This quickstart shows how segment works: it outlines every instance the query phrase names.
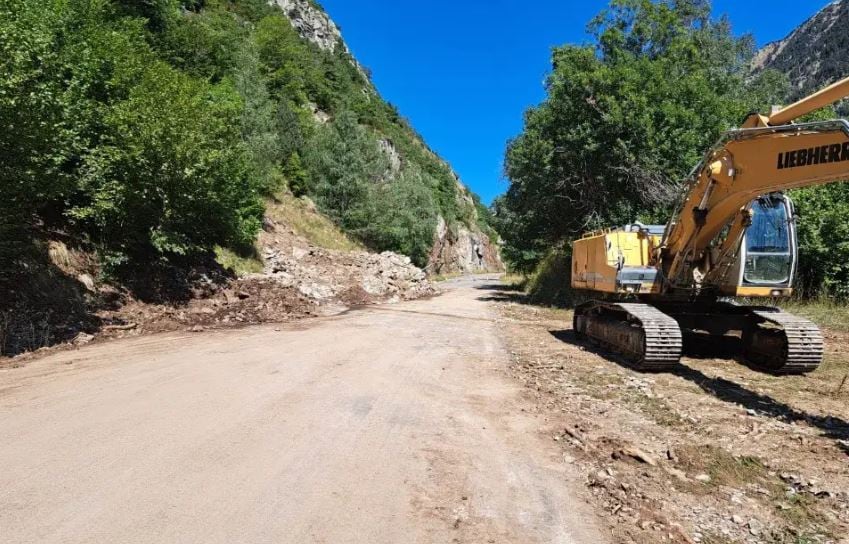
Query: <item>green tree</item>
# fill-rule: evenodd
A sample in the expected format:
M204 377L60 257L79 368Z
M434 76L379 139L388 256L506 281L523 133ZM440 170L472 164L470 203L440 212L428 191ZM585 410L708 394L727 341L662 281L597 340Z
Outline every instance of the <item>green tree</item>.
M796 223L799 240L798 286L804 295L809 297L828 296L844 300L849 299L849 220L849 182L825 186L801 189L792 192L798 218Z
M359 124L354 113L346 111L340 114L333 123L321 128L307 147L308 152L305 158L314 179L314 193L317 205L345 229L355 232L365 227L370 220L369 205L369 195L373 185L381 181L388 168L387 159L379 149L376 137Z
M248 42L250 35L249 28L242 24L235 15L226 9L210 7L197 13L181 17L176 21L151 37L157 49L170 64L192 75L215 82L220 81L238 69L246 59L246 48L250 46ZM249 57L248 62L254 62Z
M753 52L752 39L733 35L727 19L711 20L709 2L701 0L613 0L608 8L589 24L593 43L582 46L567 45L555 49L546 86L548 97L544 102L526 113L523 133L508 144L504 169L511 185L496 209L501 224L511 227L500 231L507 243L507 254L519 268L529 269L558 241L573 239L585 230L638 219L657 219L678 191L679 183L713 141L757 105L758 98L748 92L744 71Z
M31 0L12 0L0 6L0 70L5 75L0 80L0 121L5 129L0 132L0 191L4 195L0 256L7 262L32 244L34 237L30 227L40 219L55 221L62 212L65 202L76 194L80 169L90 148L96 144L102 117L110 102L123 99L137 71L151 59L144 40L141 20L111 18L111 7L107 1L72 2L56 1L44 3Z
M369 220L357 231L357 235L369 245L379 251L390 250L406 254L419 267L427 264L433 236L437 222L438 211L427 181L421 171L415 168L409 168L392 181L373 186L368 199Z
M163 63L154 63L147 68L137 86L132 89L127 100L115 105L104 118L105 128L101 143L87 159L80 185L87 201L70 209L71 216L86 224L106 250L138 259L158 254L184 254L208 248L215 244L251 244L260 224L261 210L250 168L250 155L241 139L239 128L243 105L238 93L229 85L212 86L175 71Z
M308 194L311 190L310 177L303 165L300 156L297 152L293 152L286 164L284 170L284 174L288 184L289 188L294 195L300 197Z

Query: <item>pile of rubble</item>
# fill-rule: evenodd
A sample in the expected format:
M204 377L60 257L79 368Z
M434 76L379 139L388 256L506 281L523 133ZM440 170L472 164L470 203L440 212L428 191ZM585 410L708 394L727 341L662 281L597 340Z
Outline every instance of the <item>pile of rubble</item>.
M391 303L433 295L437 292L422 270L412 264L408 257L389 252L377 254L364 251L330 250L313 245L285 226L268 221L260 238L264 271L224 283L200 279L194 281L194 297L182 304L149 304L127 297L115 309L97 312L101 325L97 335L116 337L172 330L187 330L200 331L205 329L258 323L281 322L305 317L335 314L353 306L380 303ZM94 339L89 333L83 333L74 343L78 345Z
M207 329L262 323L278 323L306 317L334 315L354 306L391 303L434 295L437 291L420 268L416 267L408 257L390 252L372 253L360 249L340 232L333 232L327 245L347 249L328 249L312 243L289 226L286 220L276 221L267 216L258 240L264 272L237 278L212 259L185 268L177 266L139 271L139 281L134 284L98 284L94 279L98 274L97 260L81 250L71 250L62 242L52 242L50 257L59 273L45 274L53 283L34 283L33 293L53 294L36 305L30 301L31 311L0 308L0 357L36 351L54 346L83 345L101 338L133 336L146 333L182 330L199 331ZM306 206L300 219L316 222L327 221ZM328 221L323 235L334 228ZM64 314L52 310L61 306L66 309Z
M294 245L290 248L266 247L262 252L267 267L264 275L245 278L250 281L259 277L272 279L281 285L294 287L304 296L318 304L331 301L351 305L364 304L374 302L394 302L431 295L436 292L422 270L413 265L408 257L389 252L377 254L359 251L346 252Z
M201 331L207 329L262 323L275 323L308 317L336 314L353 306L390 303L430 296L437 292L422 270L415 266L408 257L390 252L375 253L359 250L350 251L325 249L312 244L286 226L267 219L259 241L265 271L236 279L225 279L208 271L191 274L191 297L181 302L157 303L145 302L134 297L128 291L107 286L99 288L100 298L104 298L104 290L109 291L111 304L101 304L90 326L79 326L77 335L68 337L72 345L82 345L99 338L132 336L144 333L180 330Z

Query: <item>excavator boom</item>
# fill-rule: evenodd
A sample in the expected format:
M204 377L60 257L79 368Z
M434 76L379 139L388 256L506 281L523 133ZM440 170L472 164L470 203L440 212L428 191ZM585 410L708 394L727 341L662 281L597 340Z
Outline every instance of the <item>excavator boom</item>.
M701 274L706 274L704 253L721 231L736 217L741 216L741 225L745 225L746 218L743 210L753 199L770 193L849 179L849 122L833 121L736 130L729 132L706 158L704 165L693 180L679 213L673 220L662 245L660 263L666 279L664 290L700 287L694 284L693 271L698 268Z
M772 126L785 125L815 111L832 104L844 98L849 95L849 78L846 78L773 113L769 116L768 125Z

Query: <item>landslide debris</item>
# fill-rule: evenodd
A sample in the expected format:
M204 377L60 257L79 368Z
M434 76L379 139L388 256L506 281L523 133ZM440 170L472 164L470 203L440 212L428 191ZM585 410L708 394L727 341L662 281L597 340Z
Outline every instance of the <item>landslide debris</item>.
M434 295L436 290L423 271L411 263L408 257L389 252L373 253L363 250L327 249L312 243L281 222L267 216L257 244L263 272L238 277L213 261L185 268L140 270L124 284L97 282L100 266L91 254L58 241L51 241L50 263L38 265L44 270L31 292L19 289L13 293L17 302L0 308L0 357L17 355L55 345L80 346L96 340L175 330L202 331L206 329L289 320L338 313L352 306L394 302Z

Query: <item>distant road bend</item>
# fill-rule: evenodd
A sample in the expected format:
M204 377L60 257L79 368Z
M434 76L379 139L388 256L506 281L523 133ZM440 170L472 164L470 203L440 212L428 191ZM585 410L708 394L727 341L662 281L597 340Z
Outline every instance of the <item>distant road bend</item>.
M603 543L590 510L576 495L576 476L560 450L540 435L540 422L521 410L525 405L519 386L506 375L507 356L499 341L485 285L493 279L479 277L450 281L446 294L432 299L371 308L313 321L193 334L165 334L95 345L42 358L23 367L0 371L0 543L296 543Z

